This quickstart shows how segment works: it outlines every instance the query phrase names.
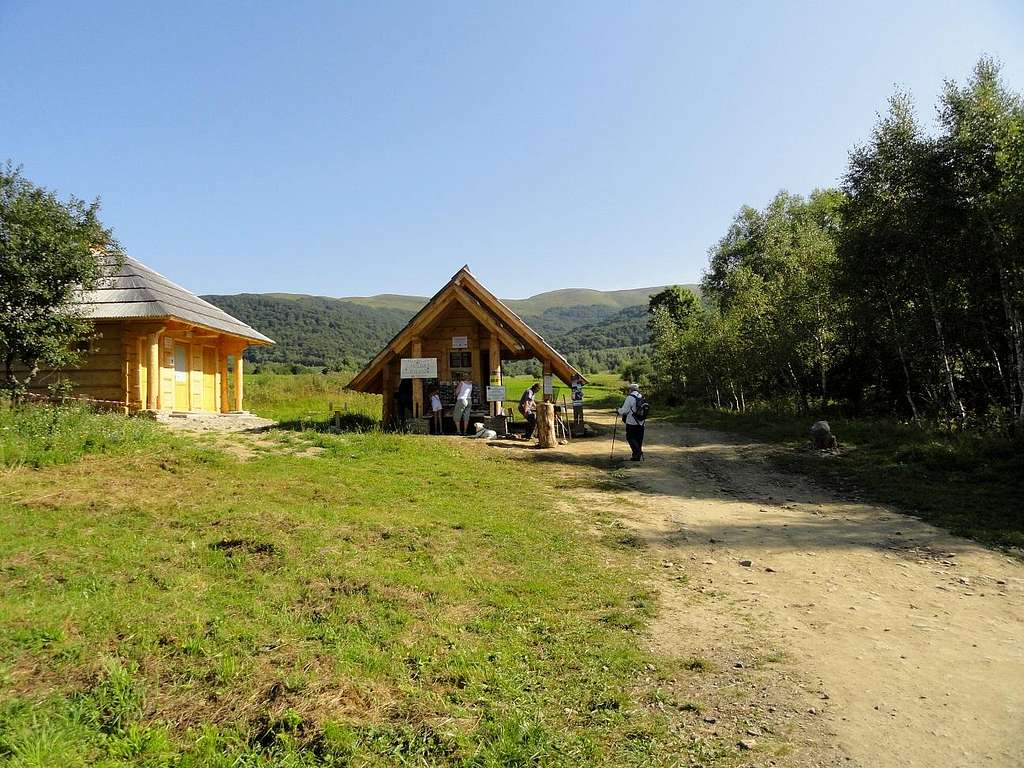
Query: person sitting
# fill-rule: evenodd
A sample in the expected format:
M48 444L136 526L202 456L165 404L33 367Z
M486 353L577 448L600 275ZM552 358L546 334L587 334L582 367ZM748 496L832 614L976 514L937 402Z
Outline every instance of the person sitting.
M540 385L535 382L532 386L526 389L520 399L518 407L519 412L526 419L526 431L524 437L525 441L532 438L537 422L535 394L540 390Z

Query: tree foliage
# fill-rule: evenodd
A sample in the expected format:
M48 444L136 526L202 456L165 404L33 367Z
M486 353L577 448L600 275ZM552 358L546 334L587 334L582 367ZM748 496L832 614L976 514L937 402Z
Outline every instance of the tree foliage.
M910 95L897 93L866 143L853 149L841 190L817 190L807 198L780 192L763 211L744 206L712 253L702 286L704 302L684 317L672 313L670 297L651 302L651 327L659 388L669 397L686 393L741 410L754 398L805 410L835 405L996 429L1024 433L1024 108L1020 97L1002 85L997 64L983 58L966 85L946 82L938 109L937 131L932 136L918 123Z
M111 233L99 222L99 201L88 204L74 198L62 201L52 192L37 186L22 176L20 170L9 164L0 169L0 352L4 365L3 387L13 401L22 396L41 367L61 368L79 361L78 342L91 334L92 326L81 314L74 301L77 291L93 289L103 275L99 254L116 248Z

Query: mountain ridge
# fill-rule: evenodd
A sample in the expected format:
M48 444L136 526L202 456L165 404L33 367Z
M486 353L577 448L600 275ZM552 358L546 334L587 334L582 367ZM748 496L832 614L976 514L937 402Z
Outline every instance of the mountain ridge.
M253 362L354 369L368 361L428 301L428 297L388 294L365 297L331 297L289 293L240 293L202 296L207 300L279 342L272 347L251 347L246 356ZM607 291L572 288L544 292L528 298L502 300L574 363L592 370L618 366L632 350L647 343L646 307L650 296L663 288L653 287Z
M518 314L534 315L554 307L603 305L620 309L647 303L649 296L663 289L667 286L652 286L636 288L607 290L584 288L565 288L542 292L525 298L500 299ZM219 296L262 296L282 300L321 299L386 309L397 309L415 312L427 303L430 297L404 294L384 293L367 296L332 296L285 292L254 293L246 292L237 294L223 294ZM686 285L692 289L696 285Z

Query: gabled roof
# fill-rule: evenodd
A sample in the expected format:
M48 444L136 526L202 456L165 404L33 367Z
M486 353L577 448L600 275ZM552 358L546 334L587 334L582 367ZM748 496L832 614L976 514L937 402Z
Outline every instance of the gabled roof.
M415 336L422 335L443 315L445 310L454 304L462 305L485 327L497 334L503 346L516 356L533 356L550 362L554 374L567 384L574 376L585 377L524 321L482 285L471 273L468 266L464 266L427 303L349 383L347 388L359 391L372 391L376 379L385 363L402 353Z
M108 274L96 290L84 293L78 303L86 317L94 319L171 318L243 338L258 344L274 344L271 339L129 256L100 255Z

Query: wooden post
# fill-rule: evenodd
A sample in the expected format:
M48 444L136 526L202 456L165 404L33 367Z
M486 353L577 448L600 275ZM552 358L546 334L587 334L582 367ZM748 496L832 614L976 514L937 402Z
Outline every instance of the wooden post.
M219 410L222 414L230 412L228 385L228 355L223 345L219 345L217 351L218 359L219 381L218 385L219 397Z
M162 388L160 378L160 337L158 333L152 333L148 335L149 349L147 371L147 409L156 412L160 407L160 393Z
M244 347L237 352L235 359L235 411L239 412L243 411L244 382L244 368L243 355Z
M132 387L131 374L131 353L130 344L127 336L122 336L122 343L123 389L123 410L126 415L130 412L131 404L131 391Z
M413 394L413 417L418 418L422 416L423 412L424 396L423 383L422 379L417 378L412 380ZM420 337L414 337L411 344L411 357L418 358L422 356L422 341Z
M391 366L390 362L385 362L382 367L381 378L382 376L382 422L385 427L390 426L394 419L394 388L391 373Z
M555 422L555 411L553 402L544 401L537 404L537 423L539 446L541 448L554 448L557 444L557 438Z
M146 350L143 342L144 338L142 335L136 337L136 359L135 372L136 386L138 394L138 408L141 410L147 408L147 396L144 392L143 385L143 373L142 373L146 358Z
M490 384L493 386L500 386L502 382L501 359L501 344L497 333L492 331L490 335L489 357L490 365ZM490 409L491 416L496 416L500 415L503 404L500 402L491 402Z

